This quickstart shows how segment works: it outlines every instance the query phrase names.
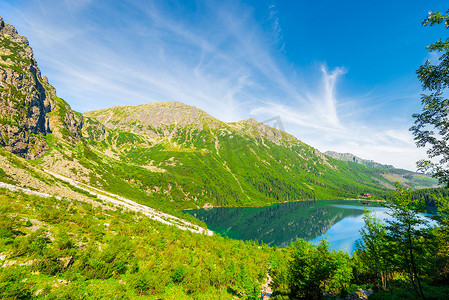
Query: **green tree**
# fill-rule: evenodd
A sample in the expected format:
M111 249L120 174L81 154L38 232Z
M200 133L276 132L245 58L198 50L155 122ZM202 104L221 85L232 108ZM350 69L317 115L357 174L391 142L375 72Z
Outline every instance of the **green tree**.
M360 231L362 238L356 242L357 254L357 258L360 259L364 266L368 269L368 273L373 274L375 278L377 287L383 290L387 290L388 280L391 270L391 266L388 259L389 245L387 238L387 231L383 222L376 217L374 211L365 210L363 220L364 218L365 225Z
M248 272L247 268L244 264L240 264L240 271L238 275L238 279L240 287L242 291L242 295L246 297L246 299L256 299L259 295L259 291L260 285L250 277L250 273Z
M436 52L439 56L439 62L434 64L429 60L417 70L418 77L422 84L423 90L428 90L429 94L423 94L421 98L423 107L421 113L412 115L415 119L415 125L410 128L415 138L416 143L418 147L428 147L428 160L421 160L417 163L420 170L425 171L429 171L444 184L449 186L449 99L447 99L447 90L449 87L449 37L444 40L440 39L426 48L431 52ZM439 226L432 231L433 237L433 241L437 244L435 254L432 260L434 266L439 266L433 271L434 276L439 277L441 281L446 282L449 280L449 252L448 248L449 232L449 206L447 198L440 197L438 201L439 214L436 218ZM430 12L426 19L423 20L423 26L430 26L441 25L448 29L449 27L449 9L445 14L438 12Z
M297 299L303 297L312 297L316 294L319 298L320 290L321 281L325 279L325 276L321 276L312 270L314 266L312 256L315 251L314 246L301 239L293 246L292 260L288 273L289 279L288 279L290 290L290 295L292 299Z
M438 208L438 214L432 215L433 219L437 222L438 226L435 226L431 231L433 243L434 247L430 267L431 274L436 284L442 284L449 285L449 204L447 200L441 197L437 198L439 203Z
M150 275L149 276L148 271L144 270L146 271L139 272L135 274L132 277L131 285L138 293L141 296L147 292L151 287L151 283L149 279Z
M424 211L424 201L412 198L410 189L402 188L397 183L396 190L392 194L391 200L384 205L388 208L387 214L391 216L392 220L387 220L387 227L388 236L392 242L391 246L393 251L397 258L395 263L399 270L408 274L411 283L415 291L421 298L425 299L422 288L421 277L422 266L420 263L420 256L423 252L424 247L423 239L428 228L424 227L428 222L418 215Z
M444 97L444 92L449 86L449 38L444 41L440 39L435 43L426 47L431 52L436 52L440 54L439 63L434 65L429 60L417 70L418 77L422 84L423 90L428 90L431 94L423 94L421 98L423 108L421 113L412 115L415 119L415 125L410 128L415 138L416 143L418 147L429 147L427 151L430 160L420 160L417 164L419 169L423 171L429 171L443 183L449 186L449 100ZM436 12L429 12L428 16L423 22L424 26L430 25L431 26L442 24L449 29L449 15ZM438 160L438 162L432 162L431 159Z
M321 240L318 245L314 245L303 240L299 239L297 243L293 246L292 253L292 261L289 267L288 274L288 279L290 291L290 299L319 299L324 291L331 291L336 294L346 289L351 279L352 268L351 267L349 256L341 251L337 252L329 250L329 244L326 239Z
M272 278L271 285L273 291L272 295L272 299L277 300L289 300L288 296L290 292L288 280L288 271L289 267L288 252L283 250L279 250L275 245L270 258L270 268L269 272Z

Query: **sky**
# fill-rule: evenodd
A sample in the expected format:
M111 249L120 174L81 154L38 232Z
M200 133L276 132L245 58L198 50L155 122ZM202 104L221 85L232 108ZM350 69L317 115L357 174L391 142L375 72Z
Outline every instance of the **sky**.
M415 161L426 157L424 149L417 149L409 129L413 124L412 114L421 112L421 86L415 74L417 68L427 60L437 61L438 57L426 50L425 46L448 36L449 31L438 27L424 27L420 24L430 11L448 11L447 1L350 1L342 0L300 1L274 0L234 1L54 0L0 0L0 14L6 22L15 26L20 34L27 37L42 73L56 89L58 96L66 100L74 110L82 112L120 105L135 105L159 101L178 101L195 106L226 122L252 118L261 122L278 117L287 132L323 152L329 150L352 153L360 157L415 171ZM278 126L273 120L269 125Z

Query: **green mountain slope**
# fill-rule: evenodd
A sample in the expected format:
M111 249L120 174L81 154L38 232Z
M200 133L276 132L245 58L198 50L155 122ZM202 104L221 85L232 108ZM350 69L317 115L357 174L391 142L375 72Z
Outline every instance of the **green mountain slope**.
M265 246L259 247L258 243L226 239L217 235L211 236L196 234L159 223L136 213L69 199L44 198L19 192L13 192L0 188L0 275L0 299L143 299L216 299L233 299L258 294L266 273L270 256L280 251Z
M381 198L397 179L384 176L378 170L361 165L332 159L288 134L260 123L253 119L230 123L223 122L195 107L176 102L159 102L136 106L116 107L81 114L74 112L66 102L56 96L56 91L40 73L27 40L18 34L15 28L0 20L0 65L1 103L0 144L7 150L30 160L18 163L25 169L36 169L30 176L40 176L44 168L65 176L165 211L201 207L205 205L224 206L254 206L295 200L357 198L364 194L371 194ZM3 168L6 176L20 185L39 189L39 185L23 176L28 171L12 172L22 168L13 164L9 158L4 158L5 164ZM49 185L41 187L44 192ZM7 152L1 151L0 156Z
M106 154L110 158L151 172L153 177L165 178L165 187L156 186L146 178L143 171L125 175L126 179L136 181L144 189L154 194L164 189L166 194L173 199L178 199L179 207L190 207L201 206L206 203L222 206L233 206L256 205L296 200L315 199L358 198L362 194L374 194L381 197L387 188L394 185L395 178L386 178L377 170L361 165L341 161L330 158L286 133L258 122L252 119L231 123L222 122L198 109L178 102L160 102L130 107L116 107L85 113L85 130L92 132L103 132L89 141L89 145L97 155Z
M367 166L372 168L376 170L376 172L384 178L390 181L394 181L398 182L402 185L415 189L429 188L434 187L438 187L438 180L431 177L431 176L402 169L395 168L391 165L386 165L378 163L372 160L368 160L360 158L350 153L339 153L332 151L326 151L325 155L339 160L351 162Z

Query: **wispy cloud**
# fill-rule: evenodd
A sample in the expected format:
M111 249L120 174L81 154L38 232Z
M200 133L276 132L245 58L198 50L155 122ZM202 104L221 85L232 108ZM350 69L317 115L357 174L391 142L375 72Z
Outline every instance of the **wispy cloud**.
M89 0L77 1L42 0L24 5L7 5L8 16L4 16L6 21L16 25L20 33L28 36L44 75L56 86L59 95L66 99L76 111L84 111L118 105L133 105L155 101L176 100L196 106L225 121L234 121L254 116L260 121L280 114L287 131L321 150L333 150L347 152L389 163L399 161L402 166L412 167L414 156L407 164L394 153L417 153L406 127L401 123L395 128L375 128L376 123L370 124L359 117L377 109L372 105L359 105L376 96L369 92L365 95L342 100L338 92L338 84L348 70L343 67L328 68L325 63L318 65L311 76L284 61L284 39L280 16L274 4L267 5L265 19L271 24L266 32L255 18L253 9L239 2L213 3L194 2L202 13L186 15L182 7L169 2L124 0L114 5Z
M416 95L403 96L403 91L399 91L399 95L385 95L384 99L378 100L377 104L366 106L365 98L371 99L375 97L369 93L358 98L345 101L339 100L337 94L337 83L340 77L345 74L346 70L342 68L336 68L330 71L323 64L321 68L322 80L315 85L313 91L306 90L301 97L303 101L298 102L294 105L286 105L279 103L265 103L249 112L258 119L262 120L274 115L279 115L287 130L303 141L323 151L330 150L341 152L350 152L364 158L371 159L396 166L413 170L415 169L414 162L425 157L425 149L416 149L413 137L408 129L410 124L407 120L390 118L387 122L366 120L364 116L379 114L379 105L396 101L402 97L406 99L413 99ZM356 105L363 102L364 106ZM346 112L349 108L352 112Z
M295 92L294 98L297 99L296 103L288 105L276 101L265 103L261 106L255 108L250 112L252 115L269 114L275 111L289 122L302 127L303 129L310 128L322 130L336 130L343 127L340 123L337 108L338 102L336 96L336 84L338 77L345 73L344 68L336 68L329 72L324 64L321 66L322 80L312 87L308 87L304 86L299 90Z
M280 23L280 19L278 10L277 9L275 4L271 4L268 8L268 19L271 24L271 28L272 30L274 43L280 46L280 51L283 51L285 47L285 43L283 39L282 30Z

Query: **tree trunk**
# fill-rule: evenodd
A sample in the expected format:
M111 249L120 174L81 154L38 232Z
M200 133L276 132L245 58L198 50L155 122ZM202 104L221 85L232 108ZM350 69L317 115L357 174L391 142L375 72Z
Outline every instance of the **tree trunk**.
M411 232L411 227L409 223L408 227L409 231L408 234L409 246L410 262L411 260L412 274L413 278L417 278L416 279L418 286L418 290L419 296L423 299L425 299L422 289L419 276L418 276L414 259L413 250L413 242L412 240L410 230ZM415 285L414 283L414 279L413 282L414 286Z
M387 288L386 272L385 271L381 271L381 286L382 290L386 290Z

